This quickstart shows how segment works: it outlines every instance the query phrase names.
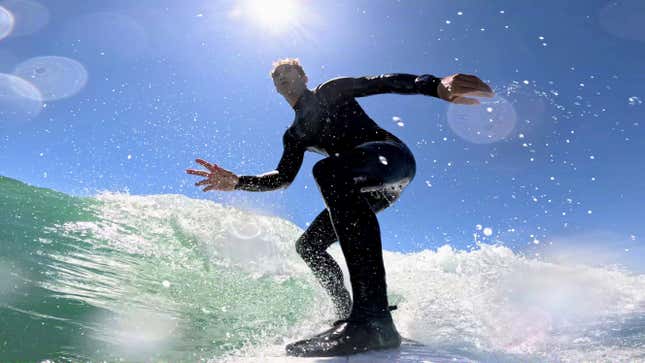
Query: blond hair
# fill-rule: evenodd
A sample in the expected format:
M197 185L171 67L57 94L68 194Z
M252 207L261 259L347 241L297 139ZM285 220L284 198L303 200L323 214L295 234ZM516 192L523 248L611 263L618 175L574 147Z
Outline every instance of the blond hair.
M272 69L270 73L271 77L273 77L276 69L280 66L285 65L287 65L295 67L300 75L304 77L306 77L306 75L302 66L298 58L283 58L285 59L280 59L273 62L272 67Z

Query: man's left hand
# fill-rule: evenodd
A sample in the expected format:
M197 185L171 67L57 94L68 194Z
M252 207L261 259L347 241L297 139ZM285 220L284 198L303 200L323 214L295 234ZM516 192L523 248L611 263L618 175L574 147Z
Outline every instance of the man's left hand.
M449 102L460 104L473 105L477 105L481 103L476 99L467 97L465 96L483 97L490 98L494 96L494 93L490 87L480 79L474 75L458 74L460 73L442 78L441 82L438 86L437 91L439 98L443 99Z

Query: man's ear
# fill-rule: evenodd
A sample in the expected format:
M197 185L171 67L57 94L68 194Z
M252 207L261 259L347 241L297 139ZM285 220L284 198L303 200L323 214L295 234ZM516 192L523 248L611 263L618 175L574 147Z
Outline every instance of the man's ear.
M305 74L303 81L304 79L304 83L308 83L308 78Z

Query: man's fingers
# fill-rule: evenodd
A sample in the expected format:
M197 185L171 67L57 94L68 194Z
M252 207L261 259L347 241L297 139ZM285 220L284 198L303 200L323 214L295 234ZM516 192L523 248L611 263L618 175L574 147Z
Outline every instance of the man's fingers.
M195 186L199 186L209 184L211 183L210 179L205 179L200 181L196 183L195 182Z
M194 160L201 165L212 171L219 169L218 165L212 164L202 159L197 158L199 159Z
M460 83L455 87L458 89L465 89L474 90L486 93L493 93L492 89L487 85L483 83L475 83L468 82L464 83Z
M485 97L489 98L494 96L494 92L492 92L489 88L485 88L466 86L460 85L452 89L453 94L460 95L466 95L478 97Z
M480 90L479 90L468 89L463 92L460 92L460 94L476 97L481 97L490 98L494 97L495 94L492 92Z
M462 74L458 74L455 78L455 79L468 81L471 82L482 82L480 78L474 75Z
M452 101L452 102L457 104L472 105L477 105L481 103L478 100L470 98L462 97L458 97L453 100Z
M479 77L472 75L467 75L461 74L453 79L456 81L462 83L460 82L470 83L478 85L486 85L486 83L482 81Z
M197 163L209 169L212 168L212 164L203 159L198 158L194 161Z
M454 87L459 88L470 88L493 94L493 92L489 85L484 82L476 76L468 75L461 75L461 74L453 79Z
M209 177L210 173L209 173L205 171L190 169L188 169L186 170L187 174L196 175L205 177Z
M212 185L208 186L203 189L203 192L207 192L214 189L215 187Z

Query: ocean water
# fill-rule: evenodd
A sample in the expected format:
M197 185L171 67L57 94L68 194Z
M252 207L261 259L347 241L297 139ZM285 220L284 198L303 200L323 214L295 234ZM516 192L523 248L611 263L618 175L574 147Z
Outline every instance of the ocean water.
M262 216L204 200L195 200L179 195L154 195L144 196L110 193L84 198L75 197L0 177L0 362L25 361L228 361L257 356L270 346L282 345L322 329L333 317L330 303L292 247L301 230L289 221L270 216ZM502 245L482 245L468 252L446 247L407 254L385 251L390 301L399 305L393 316L401 334L424 343L434 351L462 356L474 361L574 362L585 361L645 361L645 276L611 267L558 264L527 258ZM335 245L330 252L342 260L341 253Z

